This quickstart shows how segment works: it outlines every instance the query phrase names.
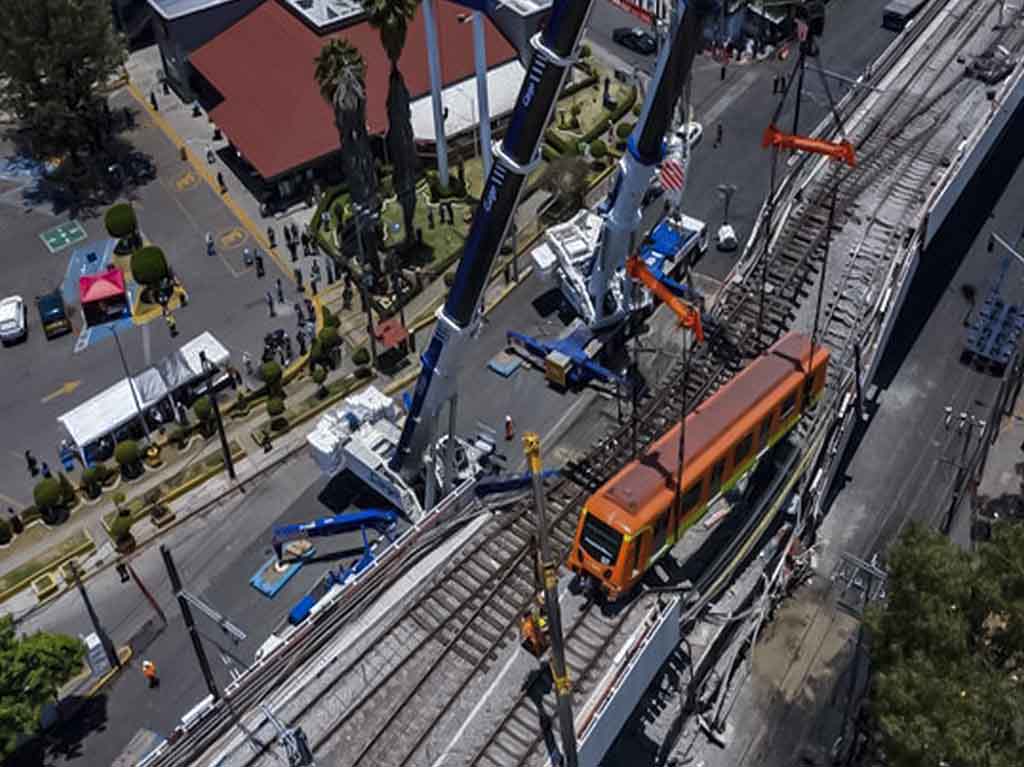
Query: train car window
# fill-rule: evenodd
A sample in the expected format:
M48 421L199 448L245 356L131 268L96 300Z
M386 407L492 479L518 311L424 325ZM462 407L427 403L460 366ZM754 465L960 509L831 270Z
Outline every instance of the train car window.
M738 443L735 449L733 459L733 466L739 466L742 462L751 452L753 441L753 433L749 433Z
M722 459L714 465L710 477L710 482L709 495L714 495L720 489L725 467L725 459Z
M622 535L616 530L591 514L587 512L581 535L581 547L589 556L605 565L612 565L618 558L622 543Z
M780 413L780 419L785 419L792 413L796 406L797 394L795 391L783 403Z
M771 433L771 429L773 417L770 413L764 420L761 426L760 439L759 443L762 448L767 446Z
M703 482L699 482L687 490L682 497L682 507L684 515L688 514L694 510L700 501L702 494L702 489Z

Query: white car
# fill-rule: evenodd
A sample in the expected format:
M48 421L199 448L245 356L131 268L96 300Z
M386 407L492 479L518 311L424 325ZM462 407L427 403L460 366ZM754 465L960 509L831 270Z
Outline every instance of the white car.
M687 147L691 149L697 145L701 141L703 134L703 127L701 123L695 121L691 121L686 123L676 131L676 135L681 141L685 141Z
M27 333L27 312L22 297L15 295L0 300L0 341L6 346L26 337Z
M717 230L716 239L716 246L719 251L727 252L731 252L736 250L738 246L738 241L734 228L729 224L725 223Z

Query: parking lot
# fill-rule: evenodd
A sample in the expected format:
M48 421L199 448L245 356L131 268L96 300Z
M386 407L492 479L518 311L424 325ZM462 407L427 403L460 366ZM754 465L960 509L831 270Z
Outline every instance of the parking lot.
M29 450L56 470L59 465L57 447L63 437L55 418L124 377L116 346L109 337L81 340L82 320L76 306L69 306L75 332L49 341L44 338L33 298L59 287L69 276L69 260L75 249L106 238L101 211L74 219L66 212L56 214L32 192L34 181L25 167L4 160L13 156L13 146L0 143L0 230L3 240L0 263L4 276L0 296L22 295L28 308L28 338L23 342L0 349L0 389L5 393L0 408L7 438L0 464L0 503L18 509L30 504L34 481L28 474L23 451ZM129 325L119 334L129 369L136 373L208 329L230 352L238 368L244 351L258 359L265 333L281 328L293 334L297 322L291 307L297 295L272 258L266 258L266 278L257 280L254 268L243 265L243 248L254 248L254 238L208 185L182 162L173 144L136 108L127 93L115 95L112 105L136 110L135 129L122 136L156 165L156 178L134 189L133 201L144 238L164 249L169 263L189 293L189 305L174 312L179 336L173 340L160 319L143 329ZM265 295L281 276L287 302L278 306L276 318L270 319ZM208 257L204 242L207 231L214 235L218 253Z

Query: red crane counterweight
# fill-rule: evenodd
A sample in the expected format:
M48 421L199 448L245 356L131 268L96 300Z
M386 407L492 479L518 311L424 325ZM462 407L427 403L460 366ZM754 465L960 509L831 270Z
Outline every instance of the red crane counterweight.
M784 133L777 128L774 124L770 124L765 131L762 143L763 148L775 147L810 152L827 156L846 163L851 168L856 167L856 159L853 145L847 140L836 142Z

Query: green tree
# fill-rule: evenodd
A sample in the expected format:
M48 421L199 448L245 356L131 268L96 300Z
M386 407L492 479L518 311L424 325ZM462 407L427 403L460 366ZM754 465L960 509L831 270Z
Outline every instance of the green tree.
M169 270L165 255L160 247L152 246L146 246L135 252L131 259L131 270L134 280L148 290L158 287L161 283L169 277Z
M414 232L414 217L417 203L416 182L419 170L411 118L410 96L398 64L407 36L409 25L415 17L419 4L418 0L370 0L365 5L369 14L369 23L378 30L382 43L390 62L390 70L387 109L389 126L386 138L391 162L394 166L393 182L403 213L405 241L410 242Z
M102 483L105 476L102 464L98 466L91 466L84 469L81 478L81 483L83 490L88 498L93 499L98 498L102 491Z
M110 207L106 212L104 220L107 233L118 241L116 248L117 252L123 254L133 252L141 246L141 239L138 232L138 225L134 210L130 203L119 203Z
M40 632L18 637L11 616L0 616L0 741L0 757L6 757L14 750L20 735L35 733L39 727L41 710L44 705L55 700L60 687L81 670L84 657L84 648L79 640L65 635Z
M277 397L272 397L267 400L266 408L271 419L270 428L275 431L279 431L283 429L287 426L287 419L283 417L285 411L285 407L281 398Z
M204 395L197 399L193 405L193 411L199 423L199 427L202 434L207 437L212 435L214 428L214 415L212 403L209 395Z
M977 767L1012 767L1024 751L1024 699L1020 679L1024 650L1020 629L1024 608L1024 528L1002 525L992 543L983 544L975 555L962 551L938 533L911 526L889 553L888 597L884 606L870 611L867 617L874 677L871 694L872 712L881 733L889 763L895 767L922 767L944 763Z
M126 58L125 46L112 27L112 14L108 0L5 0L0 36L0 111L13 115L31 142L31 149L39 157L67 154L75 166L85 155L100 156L110 144L104 87L120 70Z
M377 275L380 271L378 238L376 226L380 205L376 168L366 127L366 107L365 64L359 51L345 40L335 38L326 43L315 60L315 77L323 97L332 106L341 146L342 169L353 202L359 209L357 226L361 234L363 249L370 268Z
M596 139L590 143L590 149L591 157L596 160L601 160L607 156L608 151L606 143L600 139Z
M371 358L370 354L366 347L360 347L354 351L352 355L352 360L355 365L366 365L370 362Z
M33 489L33 499L36 506L44 514L50 511L55 510L61 507L62 495L62 490L59 481L52 477L40 479Z
M140 475L142 471L141 453L138 444L132 440L125 440L116 445L114 453L114 457L121 470L122 476L126 479L132 479Z
M262 364L259 369L260 379L267 385L268 394L272 397L283 398L284 395L282 382L283 372L281 366L275 362L271 361Z

